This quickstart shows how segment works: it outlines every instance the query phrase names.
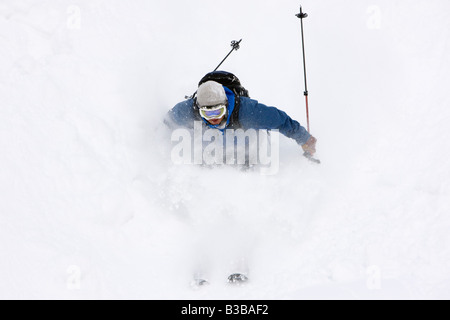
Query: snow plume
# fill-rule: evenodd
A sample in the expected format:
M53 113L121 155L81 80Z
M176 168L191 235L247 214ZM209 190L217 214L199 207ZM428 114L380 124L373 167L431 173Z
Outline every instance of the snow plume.
M228 59L224 68L236 74L255 100L280 108L305 125L302 92L301 49L297 1L262 3L258 1L218 3L204 0L186 2L93 0L89 1L3 0L0 4L0 241L0 298L89 299L127 298L170 299L186 298L249 299L348 298L449 298L450 220L449 112L449 27L447 1L355 1L338 7L333 1L306 1L302 4L309 17L304 21L312 134L318 138L319 167L308 162L295 142L280 136L280 167L276 175L264 175L227 166L212 169L189 165L176 165L170 160L171 140L162 122L165 113L187 94L192 94L202 76L213 69L229 49L230 40L244 38L240 50ZM250 285L236 290L225 285L227 275L239 269L244 259L249 268ZM204 269L212 285L194 292L188 284L197 269Z

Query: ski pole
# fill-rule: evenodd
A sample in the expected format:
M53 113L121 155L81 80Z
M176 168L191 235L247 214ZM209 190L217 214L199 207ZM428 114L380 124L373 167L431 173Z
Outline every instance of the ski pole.
M242 39L238 40L240 41L234 41L234 39L231 43L232 49L227 55L214 70L215 71L219 70L218 69L223 63L231 54L232 52L236 50L236 51L239 50Z
M310 133L309 109L308 100L307 78L306 69L306 64L305 51L304 40L303 23L303 19L308 17L308 13L303 13L302 8L300 5L300 13L296 14L296 16L300 19L301 23L301 34L302 44L303 62L304 80L305 88L304 92L306 107L307 129L308 132ZM305 152L303 155L309 160L315 163L320 163L320 160L314 158L309 152Z
M310 131L309 117L308 96L307 82L306 67L306 62L305 53L304 40L303 23L303 19L309 16L308 15L307 13L303 13L302 8L300 5L300 13L296 15L300 20L301 22L301 31L302 45L303 61L304 79L305 89L304 93L306 105L307 125L307 129L309 133Z
M220 66L224 63L226 59L230 56L232 52L236 50L236 51L240 49L240 44L242 40L241 38L239 41L233 40L231 43L232 48L231 50L219 64L213 71L217 71ZM193 95L189 96L185 96L186 99L190 99L194 98L197 92L197 90Z

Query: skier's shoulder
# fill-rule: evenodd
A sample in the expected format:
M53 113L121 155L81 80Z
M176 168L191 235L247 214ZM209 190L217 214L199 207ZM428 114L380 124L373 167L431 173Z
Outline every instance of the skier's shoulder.
M252 113L256 111L256 109L261 108L261 105L258 100L253 99L248 97L245 97L241 96L239 105L240 113L246 114L248 113Z
M240 97L240 115L244 117L247 116L252 116L259 115L263 116L265 115L270 116L270 109L277 109L273 107L270 107L262 103L261 103L257 100L246 97Z
M174 106L172 110L178 112L182 112L191 111L191 110L193 107L193 99L188 99L183 101L182 101L178 103Z
M193 99L188 99L178 103L174 106L170 112L175 118L183 118L190 117L193 113L193 109L194 104Z
M176 104L169 112L167 116L168 120L173 124L180 125L185 125L190 122L195 118L194 114L193 103L193 99L187 99Z

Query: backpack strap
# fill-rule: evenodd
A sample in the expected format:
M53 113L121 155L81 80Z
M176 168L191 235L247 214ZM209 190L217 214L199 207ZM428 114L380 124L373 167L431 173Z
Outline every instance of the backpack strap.
M234 129L234 130L242 128L239 120L240 102L240 96L235 95L235 104L234 109L231 115L230 122L227 128L228 129Z

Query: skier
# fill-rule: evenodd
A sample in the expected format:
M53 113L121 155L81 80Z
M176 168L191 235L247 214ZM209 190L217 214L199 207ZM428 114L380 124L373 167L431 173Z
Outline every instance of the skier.
M204 125L210 128L223 131L229 129L242 129L269 130L278 129L280 133L295 140L302 148L304 152L311 156L315 154L317 140L298 122L294 120L284 112L274 107L269 107L259 102L248 97L248 92L241 86L239 81L236 76L228 72L222 71L216 71L208 74L201 80L195 97L179 103L170 111L165 123L172 127L184 127L193 128L194 121L203 121Z
M223 71L215 71L206 75L200 82L197 92L190 98L177 104L174 108L170 110L165 120L166 125L172 128L183 127L193 129L195 121L201 121L203 126L211 129L215 129L224 132L229 129L235 130L240 129L271 130L276 129L286 136L295 140L310 157L316 153L316 139L298 122L294 120L284 112L274 107L269 107L250 98L246 89L242 87L237 77L231 73ZM228 283L240 285L248 281L247 271L234 273L228 277ZM209 283L200 271L194 275L193 287L199 287ZM236 270L247 270L245 259L243 259L241 264Z

